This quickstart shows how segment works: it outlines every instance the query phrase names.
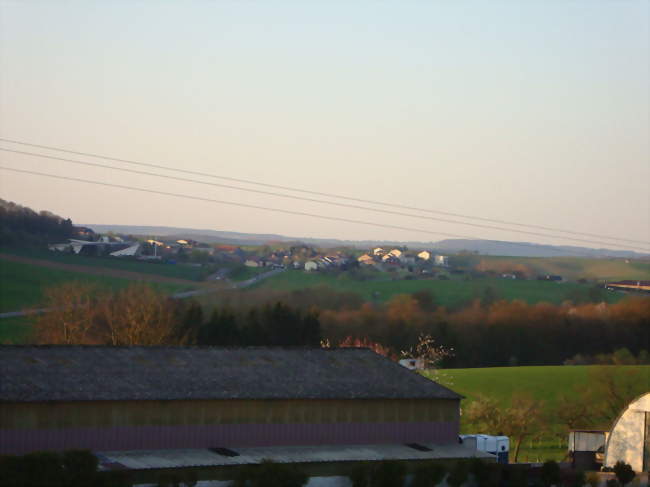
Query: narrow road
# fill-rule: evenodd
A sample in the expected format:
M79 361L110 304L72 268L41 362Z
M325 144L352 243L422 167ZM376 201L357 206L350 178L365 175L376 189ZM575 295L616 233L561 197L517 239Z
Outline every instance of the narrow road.
M256 283L285 271L283 267L256 276L245 281L237 282L233 282L225 280L221 281L230 284L230 289L243 289L251 286ZM173 299L182 299L210 294L224 290L224 287L205 287L201 289L176 293L170 296ZM26 316L45 313L50 310L47 308L41 308L37 309L31 309L20 311L13 311L0 313L0 319ZM192 282L196 285L197 283L193 281L185 281ZM1 258L5 254L0 254Z

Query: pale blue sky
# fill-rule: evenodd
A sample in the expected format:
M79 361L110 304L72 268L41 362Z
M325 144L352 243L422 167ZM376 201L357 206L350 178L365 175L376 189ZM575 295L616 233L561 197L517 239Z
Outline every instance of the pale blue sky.
M441 210L650 241L649 78L649 1L325 1L259 2L0 1L0 136L277 184ZM430 240L435 236L228 207L12 174L0 171L0 197L72 217L76 222L167 225L320 237ZM535 237L328 207L87 168L0 152L3 165L268 206L293 209L479 237L571 244L570 240Z

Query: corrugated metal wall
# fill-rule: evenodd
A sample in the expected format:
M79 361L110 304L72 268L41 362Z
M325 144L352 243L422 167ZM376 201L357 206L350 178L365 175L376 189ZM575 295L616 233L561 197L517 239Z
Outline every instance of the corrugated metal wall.
M96 450L151 449L166 448L202 448L220 446L251 446L328 444L401 443L413 442L444 443L457 441L459 422L459 400L318 400L232 401L160 401L0 404L0 453L21 453L41 449L90 448Z

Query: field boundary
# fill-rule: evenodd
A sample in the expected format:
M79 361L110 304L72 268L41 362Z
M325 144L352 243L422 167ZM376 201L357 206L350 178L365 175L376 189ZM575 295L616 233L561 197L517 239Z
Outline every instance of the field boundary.
M140 273L132 271L113 269L107 267L76 265L25 257L4 253L0 253L0 260L21 263L43 267L99 276L105 276L137 281L143 281L159 283L165 283L196 287L206 285L201 282L146 273Z

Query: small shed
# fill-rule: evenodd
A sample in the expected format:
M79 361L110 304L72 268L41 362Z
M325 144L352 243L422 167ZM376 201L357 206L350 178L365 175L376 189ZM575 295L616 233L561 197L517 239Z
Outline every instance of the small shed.
M568 445L568 450L573 460L573 467L582 470L596 470L598 467L598 454L600 454L600 460L602 463L602 454L606 440L607 432L600 430L572 430L569 432Z
M622 461L630 465L635 472L650 471L650 391L632 401L624 410L616 420L606 442L604 463L604 467L613 467L618 461Z

